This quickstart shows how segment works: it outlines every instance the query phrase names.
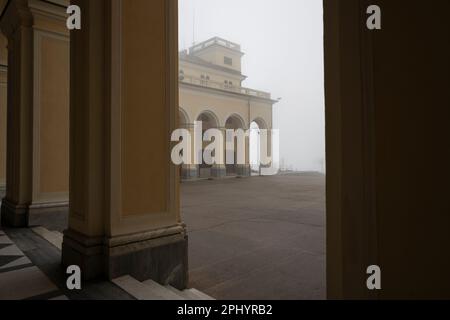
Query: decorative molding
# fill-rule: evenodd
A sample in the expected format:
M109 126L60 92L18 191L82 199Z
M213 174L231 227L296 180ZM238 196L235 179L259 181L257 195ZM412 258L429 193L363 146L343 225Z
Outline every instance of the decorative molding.
M111 61L111 88L110 92L111 114L109 128L113 127L117 130L110 130L110 174L111 178L109 188L111 217L110 226L116 235L145 230L148 226L163 227L180 220L177 196L178 170L170 160L170 143L167 141L167 171L168 181L166 203L167 212L150 212L143 214L130 215L124 216L122 210L122 144L122 91L122 15L122 5L124 0L111 0ZM166 106L165 110L170 110L166 114L167 127L169 131L166 136L170 137L170 132L176 129L179 108L178 103L178 82L177 27L176 0L165 1L166 23L166 47L165 51L167 55L166 74L168 74L166 86L167 90L165 100Z
M40 190L41 174L40 170L41 160L41 150L40 139L41 125L40 121L41 117L41 86L40 88L42 71L41 57L42 51L42 39L47 38L54 39L68 43L70 43L68 36L58 35L54 33L36 30L34 33L34 52L33 97L33 160L32 199L33 205L49 203L68 203L69 192L53 193L44 193Z

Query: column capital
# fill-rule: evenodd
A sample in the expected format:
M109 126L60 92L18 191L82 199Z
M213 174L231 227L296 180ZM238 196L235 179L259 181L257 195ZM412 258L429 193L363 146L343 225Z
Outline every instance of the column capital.
M43 29L54 32L68 34L69 33L65 25L67 15L65 7L70 2L65 0L57 2L36 0L15 0L9 2L0 21L0 29L8 39L9 38L14 35L16 31L19 27Z
M9 2L4 10L5 10L0 21L0 29L5 35L9 39L15 32L19 27L32 27L33 21L33 17L29 8L28 4L28 0L14 0Z

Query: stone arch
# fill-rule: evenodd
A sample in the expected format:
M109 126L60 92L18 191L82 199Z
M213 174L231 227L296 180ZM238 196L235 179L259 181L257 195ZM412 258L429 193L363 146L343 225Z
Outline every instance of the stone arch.
M259 175L262 167L261 160L262 153L261 144L262 143L260 135L262 130L269 130L271 129L263 118L257 116L250 124L250 137L249 148L250 156L249 154L251 169L253 173L257 173ZM267 156L272 156L272 138L270 134L267 137Z
M251 121L250 125L252 123L256 123L258 125L259 129L270 129L270 128L267 123L267 121L265 121L262 117L258 117L256 118L252 121Z
M232 142L233 148L226 149L226 157L227 161L226 168L226 173L228 176L241 175L247 175L245 172L245 163L238 163L238 149L244 147L245 158L247 159L247 154L248 140L245 136L244 141L240 141L245 145L239 145L239 140L236 136L232 141L227 140L227 144L228 143ZM234 113L227 118L225 122L225 128L235 130L239 129L246 130L246 124L243 118L238 114Z
M215 113L209 110L205 110L205 111L200 112L198 116L196 118L197 121L202 121L203 123L203 129L204 131L212 128L218 128L220 127L220 123L219 119Z
M184 128L188 126L191 122L189 116L185 110L181 107L179 109L179 126L180 128Z
M225 128L230 129L247 129L246 123L244 119L238 114L236 113L234 113L232 114L226 118L225 123Z
M218 116L214 112L209 110L201 111L195 120L202 122L202 127L203 133L210 129L220 129L220 122ZM198 174L200 178L209 178L216 175L216 170L215 166L208 165L203 161L198 167ZM202 155L204 150L208 143L203 142Z

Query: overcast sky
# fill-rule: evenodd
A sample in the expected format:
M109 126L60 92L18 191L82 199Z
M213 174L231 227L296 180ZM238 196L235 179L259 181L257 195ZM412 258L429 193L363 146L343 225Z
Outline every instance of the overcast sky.
M274 127L280 129L281 142L280 149L280 159L284 159L285 165L298 171L323 171L325 150L323 55L323 32L322 1L316 0L179 0L180 30L180 49L185 49L192 45L195 36L195 41L200 42L215 36L221 37L240 44L245 54L243 61L243 73L249 77L243 84L244 86L270 92L275 99L281 97L281 102L276 105L274 112Z

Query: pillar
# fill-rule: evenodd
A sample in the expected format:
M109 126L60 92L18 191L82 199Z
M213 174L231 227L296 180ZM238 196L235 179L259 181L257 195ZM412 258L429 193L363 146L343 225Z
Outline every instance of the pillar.
M250 156L250 136L248 133L245 138L245 164L238 164L236 170L237 168L237 175L241 177L246 177L251 176ZM249 134L249 129L243 129L246 130Z
M419 1L377 1L382 10L382 29L373 31L366 28L366 8L374 2L367 0L326 0L324 6L327 167L327 291L330 299L446 300L450 298L450 232L450 207L448 199L448 182L450 178L450 153L446 152L450 144L448 120L450 116L449 72L450 68L450 30L447 17L450 10L450 1L423 2ZM378 265L381 269L381 290L368 290L366 269L371 265Z
M7 41L3 34L0 33L0 194L4 193L6 186L6 126L7 92Z
M222 158L222 164L217 163L212 165L211 170L211 177L219 179L227 176L227 172L225 162L226 148L226 144L224 140L224 145L223 147L222 154L218 155L216 153L216 157ZM218 128L222 133L225 140L226 138L226 128ZM211 142L208 142L204 145L207 145Z
M69 49L68 34L65 25L66 17L65 8L44 1L26 0L16 0L9 3L0 23L0 27L8 40L8 60L7 143L7 165L6 195L2 202L2 223L14 227L23 227L28 225L28 220L30 213L68 208L68 147Z
M69 226L64 235L62 258L63 265L80 265L84 279L103 277L111 279L124 275L130 275L139 280L152 279L162 284L170 284L180 289L187 286L187 238L185 226L181 220L179 206L179 188L177 167L170 161L170 135L177 127L178 106L177 0L96 0L77 0L72 3L79 5L83 13L82 29L71 32L71 47L70 178L70 193Z
M188 130L192 138L191 149L191 164L184 164L182 165L181 174L181 178L184 180L188 180L195 179L199 177L199 166L194 163L194 156L195 148L193 140L195 136L194 129L194 125L192 124L187 124L185 128L186 129Z

